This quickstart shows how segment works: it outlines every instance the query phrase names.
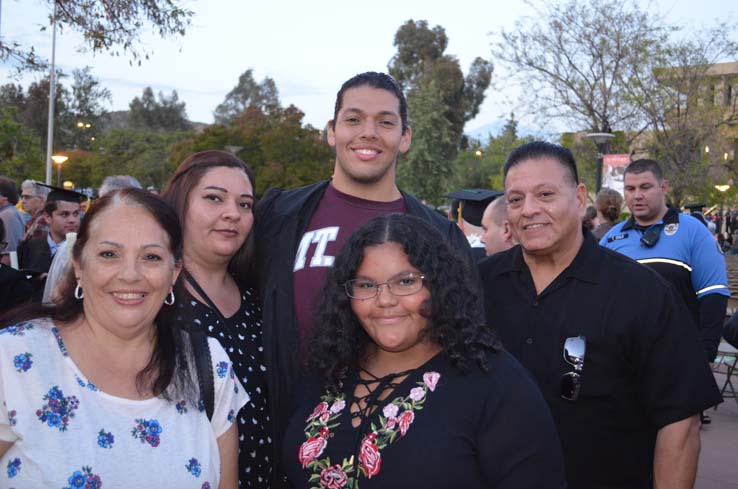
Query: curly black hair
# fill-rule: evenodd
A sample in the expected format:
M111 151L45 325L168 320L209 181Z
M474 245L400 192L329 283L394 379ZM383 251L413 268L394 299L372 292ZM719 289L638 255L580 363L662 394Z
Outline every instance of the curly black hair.
M427 326L423 333L431 341L439 346L454 368L463 373L469 370L473 361L483 370L487 371L486 352L500 350L501 346L492 330L484 324L479 293L466 260L461 257L432 225L418 218L404 214L389 214L372 219L352 235L336 258L323 287L307 347L305 366L308 372L317 374L326 388L337 391L341 382L352 372L356 372L371 340L352 311L350 298L345 294L344 283L353 278L363 259L365 248L386 243L396 243L402 246L410 263L423 273L425 287L431 292Z

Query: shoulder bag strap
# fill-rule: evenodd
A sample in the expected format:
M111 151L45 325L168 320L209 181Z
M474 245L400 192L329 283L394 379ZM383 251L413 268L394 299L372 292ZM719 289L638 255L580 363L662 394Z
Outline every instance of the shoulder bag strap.
M192 343L198 377L201 398L204 403L208 419L211 420L214 410L214 379L212 369L212 360L209 347L207 334L203 331L191 331L190 336ZM187 282L189 283L217 316L224 328L228 327L223 316L213 302L187 270L183 269L182 274Z
M208 420L212 420L214 409L214 379L212 365L212 359L208 342L208 336L200 331L190 331L189 334L192 346L193 353L198 380L200 396L205 408Z

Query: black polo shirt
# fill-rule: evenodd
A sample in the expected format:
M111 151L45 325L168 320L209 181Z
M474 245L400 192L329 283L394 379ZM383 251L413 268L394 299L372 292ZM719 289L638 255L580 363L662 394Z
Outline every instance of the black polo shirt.
M505 347L534 375L551 409L561 438L569 489L624 488L633 489L648 488L652 469L656 433L661 427L694 415L722 400L708 367L685 305L666 281L653 271L622 255L599 246L587 230L584 243L572 263L541 294L537 294L520 246L484 259L479 266L483 287L487 320L496 330ZM560 378L574 369L562 357L565 338L579 335L587 337L580 398L572 403L560 397Z

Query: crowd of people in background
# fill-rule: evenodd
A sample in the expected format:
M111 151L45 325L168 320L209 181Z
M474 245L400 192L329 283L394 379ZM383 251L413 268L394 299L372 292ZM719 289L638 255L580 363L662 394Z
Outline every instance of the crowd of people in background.
M722 250L734 250L738 210L714 214L717 238L701 222L666 205L668 182L656 160L637 160L626 169L624 195L606 188L597 193L592 206L570 150L541 140L523 144L507 156L502 189L466 189L449 195L451 206L447 217L396 186L398 158L413 142L406 100L398 84L385 73L366 72L347 80L338 92L326 139L336 153L333 178L296 189L265 189L261 198L251 167L232 153L215 150L194 153L180 164L159 197L126 175L106 178L94 200L74 191L0 178L0 466L7 467L0 486L21 488L122 486L199 488L330 488L447 487L542 489L686 489L694 486L700 445L701 412L722 401L710 368L721 337L729 292Z

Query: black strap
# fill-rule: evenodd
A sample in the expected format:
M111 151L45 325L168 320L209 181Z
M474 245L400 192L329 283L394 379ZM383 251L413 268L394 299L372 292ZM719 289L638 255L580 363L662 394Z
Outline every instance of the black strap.
M211 419L214 411L214 379L212 369L212 361L209 347L207 341L207 334L203 331L194 331L190 332L195 359L201 398L204 404L209 419ZM183 268L182 273L184 278L195 290L217 316L224 328L228 327L224 318L213 302L187 270Z
M208 419L212 420L214 409L214 379L212 367L212 360L208 340L208 336L201 331L189 331L197 375L201 401L203 402Z

